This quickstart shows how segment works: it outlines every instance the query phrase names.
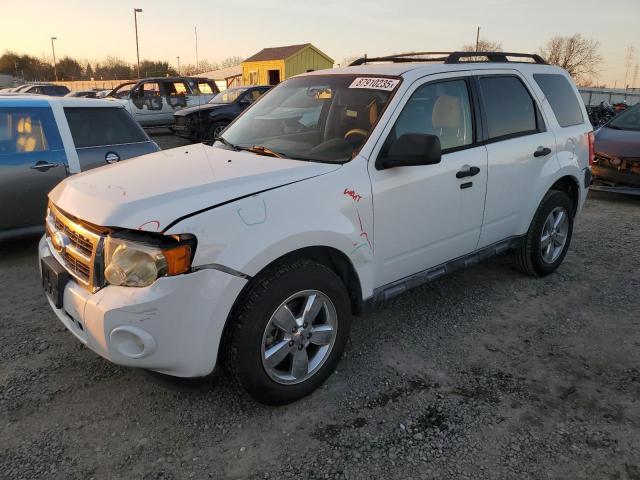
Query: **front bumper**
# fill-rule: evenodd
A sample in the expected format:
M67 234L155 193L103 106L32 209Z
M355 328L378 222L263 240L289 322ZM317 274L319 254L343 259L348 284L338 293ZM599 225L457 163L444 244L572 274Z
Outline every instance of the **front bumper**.
M179 377L193 377L206 375L214 369L223 328L230 311L246 280L218 270L207 269L174 277L159 278L152 286L141 288L107 286L93 294L71 279L65 287L62 308L56 308L50 299L50 305L57 317L76 338L99 355L114 363L125 366L144 368ZM44 236L39 243L39 259L53 254Z

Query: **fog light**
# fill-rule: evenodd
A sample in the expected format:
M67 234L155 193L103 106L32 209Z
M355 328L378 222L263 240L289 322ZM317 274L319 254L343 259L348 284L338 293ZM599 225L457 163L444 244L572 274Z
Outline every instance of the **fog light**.
M152 336L144 330L131 326L121 326L112 330L109 337L111 343L116 350L123 355L130 358L141 358L150 354L156 349L156 343Z

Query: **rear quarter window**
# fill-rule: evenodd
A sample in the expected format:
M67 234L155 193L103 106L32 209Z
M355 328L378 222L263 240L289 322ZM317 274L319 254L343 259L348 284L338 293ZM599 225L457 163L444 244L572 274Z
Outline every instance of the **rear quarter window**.
M584 123L584 120L581 108L575 93L566 77L559 74L533 74L534 79L541 89L550 105L558 122L561 127L567 127Z
M142 129L123 108L104 108L68 107L64 109L76 148L82 148L142 142L149 141Z

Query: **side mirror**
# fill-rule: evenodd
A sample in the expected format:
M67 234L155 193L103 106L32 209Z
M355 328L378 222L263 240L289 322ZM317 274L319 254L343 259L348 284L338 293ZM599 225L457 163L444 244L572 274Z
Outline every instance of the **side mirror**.
M395 167L437 164L441 161L441 147L439 137L435 135L427 134L409 133L401 136L390 145L386 153L379 156L376 162L376 169L381 170Z

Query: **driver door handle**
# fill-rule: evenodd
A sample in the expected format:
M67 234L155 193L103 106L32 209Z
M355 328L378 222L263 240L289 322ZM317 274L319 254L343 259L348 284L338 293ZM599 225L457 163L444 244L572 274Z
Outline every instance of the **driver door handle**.
M533 153L534 157L543 157L548 155L551 153L551 149L547 147L539 146L537 150Z
M480 171L480 168L475 166L471 166L465 165L456 174L456 178L461 179L461 178L470 177L477 175Z
M44 161L38 161L33 165L29 168L40 171L46 171L52 168L58 167L62 165L58 163L52 163Z

